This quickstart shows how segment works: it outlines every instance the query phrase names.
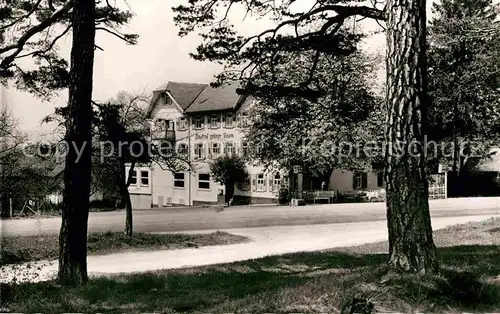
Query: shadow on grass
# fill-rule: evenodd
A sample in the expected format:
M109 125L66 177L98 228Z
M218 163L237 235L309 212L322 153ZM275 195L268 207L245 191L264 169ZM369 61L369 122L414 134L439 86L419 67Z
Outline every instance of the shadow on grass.
M500 311L500 283L487 283L486 277L498 276L500 272L500 252L498 246L458 246L440 249L442 271L437 275L421 277L414 275L401 275L382 284L383 270L387 256L383 254L373 255L349 254L336 251L292 254L236 263L179 270L161 271L145 274L121 275L110 278L92 279L87 286L79 288L62 288L53 282L34 284L2 285L2 308L11 311L34 312L155 312L239 311L264 312L313 311L320 308L330 312L340 308L346 299L361 294L375 303L375 307L395 311L406 311L414 309L437 312L452 309L458 311Z
M88 255L108 254L116 252L124 252L132 250L166 250L171 249L194 248L212 245L222 245L246 242L247 238L239 235L235 235L223 232L216 232L208 234L154 234L134 233L131 237L119 232L107 232L103 233L90 233L88 237ZM58 234L44 234L33 236L3 237L0 240L0 266L34 261L47 260L54 260L58 258L59 250Z

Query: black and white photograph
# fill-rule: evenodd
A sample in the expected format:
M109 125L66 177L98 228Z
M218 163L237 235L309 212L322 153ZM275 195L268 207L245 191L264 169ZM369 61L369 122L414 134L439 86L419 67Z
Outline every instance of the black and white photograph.
M0 0L0 312L14 313L500 313L500 0Z

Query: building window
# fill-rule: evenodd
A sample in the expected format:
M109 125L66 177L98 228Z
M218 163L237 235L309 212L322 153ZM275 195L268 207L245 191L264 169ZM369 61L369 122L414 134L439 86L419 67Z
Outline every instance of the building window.
M187 144L183 143L180 143L178 147L178 154L184 155L187 154L188 150L188 148Z
M204 116L200 115L201 116L196 116L192 119L194 119L194 124L193 124L195 129L203 129L204 120Z
M233 113L226 113L225 120L225 127L228 128L232 128L233 126L233 122L234 118Z
M174 173L174 187L180 188L184 188L185 186L185 174L181 172L179 173Z
M248 114L245 112L244 111L241 115L240 122L240 126L243 127L247 127L249 123L248 122Z
M170 130L171 131L175 130L175 122L170 120L165 120L165 124L166 130Z
M246 156L248 152L248 144L247 142L243 142L241 145L242 150L241 153L242 156Z
M157 119L155 123L155 129L158 131L174 130L174 122L167 119Z
M353 188L356 189L366 189L367 187L367 173L357 172L354 174L353 181Z
M273 192L277 192L278 191L281 184L281 179L280 174L276 174L273 179L273 186L272 190Z
M212 142L211 149L211 154L215 156L219 155L220 153L220 147L219 143L215 142L213 144Z
M157 119L154 123L154 127L155 131L161 132L159 131L165 131L167 129L166 126L167 120L161 119Z
M135 171L132 171L130 179L130 184L132 185L136 185L137 183L137 171L133 170Z
M200 173L198 176L198 188L201 189L210 189L210 175L208 174L204 174Z
M225 143L225 153L227 156L231 156L235 154L235 147L233 142L229 142Z
M382 172L378 172L377 175L377 186L379 187L383 187L384 185L384 173Z
M204 157L203 152L203 144L201 143L196 143L195 146L194 150L195 158L200 159L202 159Z
M265 183L264 174L259 174L257 178L257 191L265 191Z
M219 128L220 126L220 120L221 118L219 114L213 114L211 115L210 126L212 128Z
M180 118L179 125L179 130L186 130L187 128L187 122L186 118Z
M141 186L149 186L149 172L147 171L140 171L140 175L141 179L140 178Z

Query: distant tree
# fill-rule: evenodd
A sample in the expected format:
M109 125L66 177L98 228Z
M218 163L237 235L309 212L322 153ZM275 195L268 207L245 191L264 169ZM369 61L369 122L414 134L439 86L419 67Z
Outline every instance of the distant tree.
M461 171L470 156L485 153L492 145L497 144L500 138L500 70L500 54L500 24L496 20L498 16L497 6L489 0L468 1L464 0L445 0L433 4L433 18L430 23L429 34L429 73L432 104L429 108L429 120L431 129L428 133L431 140L441 141L444 145L453 144L447 153L452 157L438 156L444 161L451 163L454 178L458 179ZM461 183L454 179L453 183ZM459 192L453 189L454 194ZM454 184L458 187L462 184Z
M248 158L265 165L278 164L280 168L290 169L295 165L299 165L321 177L329 177L334 168L352 169L369 168L375 163L383 161L382 155L384 107L381 98L374 93L374 77L379 60L368 56L352 48L350 52L346 49L345 54L321 57L318 62L316 76L318 84L325 92L325 96L315 99L293 96L276 97L272 91L256 96L258 101L250 110L253 121L245 130L245 136L250 146ZM291 58L290 62L277 66L279 70L276 75L269 72L261 73L256 77L261 83L291 85L299 83L313 60L305 58ZM355 47L361 36L352 37L346 36L344 47ZM373 143L372 152L364 148L371 142Z
M234 155L229 156L225 155L217 158L210 163L210 168L211 174L215 181L225 186L225 202L230 206L230 199L234 196L235 184L242 182L247 177L247 173L245 169L245 161L241 157Z
M32 200L40 204L45 201L46 196L59 189L60 181L50 175L54 163L51 159L42 157L37 152L38 149L42 154L50 153L51 147L44 147L43 145L27 143L27 136L18 130L16 121L8 110L3 110L0 114L0 208L3 216L9 215L9 200L11 200L13 205L13 211L22 207L25 201Z
M132 203L128 189L131 183L132 173L135 169L136 164L141 163L151 163L151 159L147 143L149 132L145 119L145 107L142 105L149 100L145 97L140 95L135 96L125 92L121 92L113 103L101 105L97 105L98 109L96 116L98 137L102 143L107 143L108 145L101 145L99 150L100 158L99 162L101 168L109 170L114 178L115 182L114 186L118 188L122 204L125 208L126 215L125 224L125 233L131 237L133 230ZM130 164L129 173L127 177L126 173L126 164ZM142 149L136 144L141 143Z
M17 125L10 112L7 111L7 108L1 108L0 115L0 212L4 213L4 212L8 207L8 198L12 191L9 180L18 168L17 166L19 158L22 157L18 149L22 142L23 137L17 129Z

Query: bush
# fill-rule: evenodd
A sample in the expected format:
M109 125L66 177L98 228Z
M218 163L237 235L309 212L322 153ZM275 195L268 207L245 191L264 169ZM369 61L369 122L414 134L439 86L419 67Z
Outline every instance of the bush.
M288 188L282 186L279 191L278 200L279 204L286 204L290 203L292 197L290 192Z
M113 211L118 209L117 204L115 199L104 199L102 200L92 200L90 203L90 210L93 211Z

